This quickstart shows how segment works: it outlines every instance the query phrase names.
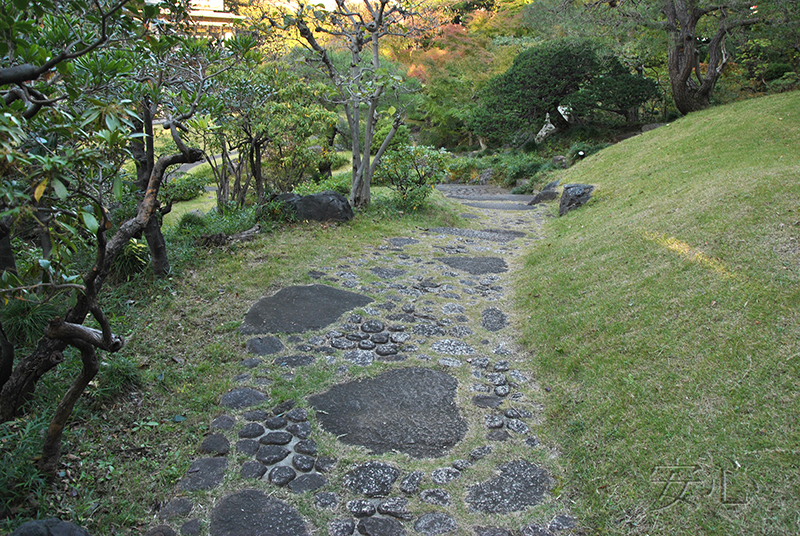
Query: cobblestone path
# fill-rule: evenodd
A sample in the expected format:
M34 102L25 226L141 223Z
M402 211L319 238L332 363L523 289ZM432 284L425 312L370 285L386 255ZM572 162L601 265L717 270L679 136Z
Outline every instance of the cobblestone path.
M239 334L251 355L242 361L236 388L224 394L209 419L209 431L171 501L154 518L148 535L274 536L331 535L434 535L519 536L575 534L580 528L558 488L557 451L536 439L547 395L530 371L530 359L515 343L516 328L522 320L513 317L510 286L524 252L536 246L548 208L527 206L528 196L513 196L492 187L446 186L441 191L464 204L464 217L475 221L472 228L436 228L391 238L359 257L344 259L337 265L306 267L316 284L285 289L252 305ZM275 382L303 382L308 374L324 369L337 379L329 389L294 400L273 401L272 387Z

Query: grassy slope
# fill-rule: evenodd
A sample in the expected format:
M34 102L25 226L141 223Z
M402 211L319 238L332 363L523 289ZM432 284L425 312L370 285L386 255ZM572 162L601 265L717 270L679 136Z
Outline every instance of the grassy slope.
M575 491L576 510L584 523L604 533L657 534L792 534L800 527L800 425L800 322L800 205L800 92L796 92L707 110L609 148L564 173L561 183L582 182L597 185L594 201L549 225L547 243L530 254L519 281L517 299L524 323L520 329L542 381L551 388L546 438L560 445L569 480L563 488ZM662 483L671 476L676 481L697 480L687 485Z

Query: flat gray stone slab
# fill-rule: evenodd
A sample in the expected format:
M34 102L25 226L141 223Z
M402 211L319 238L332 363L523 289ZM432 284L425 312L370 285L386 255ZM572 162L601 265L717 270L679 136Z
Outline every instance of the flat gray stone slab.
M489 241L499 243L506 243L518 238L526 236L526 233L519 231L511 231L499 229L482 230L442 227L428 229L430 232L435 233L445 234Z
M455 531L458 527L455 519L445 513L431 512L423 515L418 519L414 526L415 531L428 536L432 536L449 533Z
M257 337L249 339L246 344L246 347L249 352L258 355L267 355L277 353L283 351L285 348L281 341L277 338L273 336L268 336L264 337Z
M486 330L493 332L499 331L507 326L507 316L500 310L496 308L488 308L483 310L481 314L482 317L481 324Z
M403 526L398 520L390 518L371 517L360 520L357 529L358 535L369 536L405 536L406 532Z
M276 499L267 496L262 490L244 490L228 496L221 500L211 513L209 531L209 536L307 536L308 534L303 520L295 509Z
M536 206L527 205L527 203L501 202L463 202L464 205L476 208L491 209L495 210L520 211L534 210L538 207ZM528 196L530 201L532 197ZM510 197L509 195L504 197Z
M468 424L461 416L455 402L457 380L448 374L431 369L412 367L386 372L372 379L364 379L334 386L328 392L310 397L309 402L317 411L317 418L323 429L335 435L344 443L363 446L378 454L397 450L416 458L441 457L465 436Z
M237 388L226 393L221 397L220 404L222 406L233 409L241 409L259 404L269 398L265 394L257 390L250 388Z
M462 341L453 339L442 339L431 344L431 349L438 354L451 355L471 355L475 353L475 350L470 346Z
M548 491L550 486L550 477L546 471L525 460L516 460L506 464L500 468L500 475L491 480L471 486L466 499L472 509L486 513L497 514L503 514L522 510L528 506L532 506L538 504L542 501L544 493Z
M380 267L375 267L370 269L371 273L376 276L383 279L393 279L401 276L406 274L406 271L401 269Z
M221 484L227 468L227 458L223 457L216 457L214 458L202 458L195 460L191 463L186 475L180 481L180 488L186 491L210 490Z
M372 299L363 295L338 289L325 285L316 284L314 285L289 287L281 290L272 296L263 298L254 304L247 313L239 332L245 334L296 333L324 328L337 320L344 312L372 303Z
M392 246L397 247L404 247L408 245L418 244L420 241L416 239L408 237L395 237L393 238L389 238L388 241Z
M508 267L504 259L496 257L447 257L437 259L452 268L466 272L472 275L478 275L502 273L508 271Z

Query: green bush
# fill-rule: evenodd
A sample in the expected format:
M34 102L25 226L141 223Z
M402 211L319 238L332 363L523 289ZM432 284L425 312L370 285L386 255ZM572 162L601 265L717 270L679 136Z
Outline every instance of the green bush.
M333 191L345 196L349 195L351 186L351 173L340 173L324 180L318 182L308 181L302 183L294 187L293 192L302 195L307 195L327 191Z
M208 224L205 216L199 214L195 211L191 211L182 215L178 225L178 229L189 232L194 232L206 228Z
M607 143L594 144L583 142L578 142L573 144L572 144L567 154L567 158L570 165L571 165L583 158L587 157L611 145Z
M44 329L50 321L60 313L57 307L49 302L39 302L34 295L25 300L11 299L0 311L0 319L2 319L2 325L10 342L19 347L32 347L43 335Z
M548 161L534 154L514 153L509 153L480 158L473 157L457 158L452 160L449 167L451 181L467 183L477 180L482 172L488 169L493 169L492 182L511 187L518 179L532 179Z
M274 199L266 203L258 206L256 210L256 220L259 222L264 222L285 223L297 221L296 211L288 204L278 199Z
M397 150L387 151L381 160L375 174L375 178L386 183L389 188L393 190L393 201L399 210L408 212L417 210L424 206L426 199L431 193L436 183L441 181L447 173L448 153L443 149L437 150L431 147L415 146L404 146Z
M150 260L148 245L145 241L132 238L117 255L114 259L111 268L111 272L118 281L129 281L136 275L143 272L149 266Z
M48 482L46 476L39 472L34 461L36 457L41 455L42 438L48 426L48 422L46 416L38 416L31 419L22 419L0 424L0 519L36 517L38 503L42 502L42 496L48 491Z
M162 186L159 195L161 201L165 204L174 203L193 200L201 195L204 191L205 187L209 182L209 178L206 173L199 172L195 173L189 173L179 174L166 182Z

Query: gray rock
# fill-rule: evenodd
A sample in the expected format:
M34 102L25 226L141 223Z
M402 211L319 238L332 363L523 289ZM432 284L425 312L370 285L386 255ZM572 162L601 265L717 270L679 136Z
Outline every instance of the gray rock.
M255 455L256 459L260 462L266 465L273 465L285 459L291 452L288 448L277 445L261 445Z
M178 518L183 518L189 515L193 507L192 501L187 498L177 497L169 501L159 512L157 516L159 520L168 522Z
M306 422L301 422L297 423L292 423L286 427L286 431L290 433L296 437L300 439L307 439L310 435L312 431L311 423Z
M244 420L252 422L259 421L263 421L269 417L268 412L263 410L251 410L243 413L242 416Z
M505 529L494 527L485 527L475 526L475 532L476 536L514 536L511 532Z
M315 464L315 458L306 455L300 454L295 454L292 458L292 464L294 468L301 472L306 473L310 471L314 468Z
M572 210L580 207L588 202L594 189L594 185L578 184L569 184L564 186L559 207L559 215L562 216Z
M380 331L382 332L374 333L369 337L371 341L377 344L385 344L389 342L390 335L388 333Z
M433 336L442 336L446 334L446 331L441 327L437 325L429 324L418 324L413 327L413 332L415 335L428 337Z
M248 358L241 361L240 363L242 367L251 369L259 366L264 361L259 358Z
M398 520L392 518L370 517L359 520L357 527L359 534L366 536L405 536L406 532L403 526Z
M505 423L504 419L497 415L487 415L485 418L485 424L487 428L492 429L499 429L503 427Z
M264 492L259 490L243 490L228 496L221 500L213 509L210 517L209 536L260 536L268 534L272 536L307 536L308 534L303 520L295 509L279 500L266 496Z
M159 525L147 531L143 536L176 536L175 531L170 527L166 525ZM53 532L48 532L46 536L51 536Z
M21 525L8 536L90 536L89 532L82 528L70 522L63 521L57 518L50 518L43 520L30 521Z
M261 479L266 473L267 467L261 463L251 460L247 460L242 466L240 472L240 476L244 479Z
M487 330L493 332L499 331L507 326L507 317L502 311L496 308L488 308L483 310L481 314L482 317L481 322L482 327Z
M473 405L480 407L493 409L499 407L503 400L503 399L497 396L493 395L476 395L472 400Z
M338 504L338 497L335 493L331 492L320 492L314 495L314 501L316 506L321 509L328 508L334 509Z
M366 333L377 333L382 332L385 328L384 323L379 320L373 320L369 320L361 324L361 330Z
M572 529L578 527L578 520L571 516L563 514L559 514L552 520L548 527L548 530L553 531L558 531Z
M232 429L236 421L234 417L227 415L223 415L216 418L212 421L210 425L210 429L228 430Z
M346 197L334 191L327 191L303 196L291 193L279 194L276 199L288 205L295 213L298 220L303 221L311 220L320 221L348 221L354 218L354 213Z
M282 416L273 416L265 421L265 425L268 429L273 430L279 430L285 427L288 423L286 419Z
M265 337L257 337L249 339L246 344L247 350L251 353L259 355L266 355L278 353L284 350L284 346L278 338L273 336L267 336Z
M375 267L370 269L371 273L383 279L393 279L405 275L407 271L400 269L396 269L379 267Z
M257 438L264 434L266 430L263 426L255 422L251 422L244 425L237 435L241 438Z
M494 389L494 393L499 397L503 397L507 396L510 392L510 387L507 385L499 385L501 386L496 386Z
M317 418L323 429L337 436L344 443L365 446L375 453L398 451L418 458L442 456L461 440L466 432L467 426L454 401L458 384L455 378L445 373L425 368L408 367L390 371L373 378L350 382L334 386L326 393L309 397L309 403L318 411Z
M469 489L466 499L472 510L495 514L504 514L522 510L528 506L539 504L550 487L550 477L546 471L525 460L516 460L506 464L500 468L500 475L489 481L473 485Z
M485 375L485 379L490 383L495 386L507 385L507 380L505 375L501 373L489 373Z
M323 476L317 473L309 473L300 475L289 483L289 487L292 492L296 494L300 494L316 490L327 484L327 479Z
M254 439L245 439L237 441L236 446L236 451L250 456L255 455L260 448L260 444Z
M206 437L198 449L198 452L202 454L210 454L222 456L227 455L230 450L230 442L224 435L216 433Z
M492 273L502 273L508 271L508 267L506 263L503 259L495 257L448 257L436 259L453 268L466 272L472 275L480 275Z
M257 405L267 400L268 396L261 392L251 388L237 388L225 393L221 398L220 405L232 409L241 409Z
M296 333L324 328L334 322L344 313L358 307L362 307L373 301L371 298L355 293L317 284L318 285L296 286L283 289L272 296L263 298L250 308L240 329L242 334L287 333Z
M362 464L357 466L346 474L344 478L343 484L350 489L368 497L384 497L388 496L393 485L399 476L399 470L385 463L373 461Z
M448 506L451 501L451 496L446 490L436 488L432 489L428 489L421 491L419 497L423 502L440 506Z
M356 525L353 519L333 519L328 525L329 536L350 536L354 533Z
M317 459L315 465L315 469L319 472L324 473L328 473L335 465L337 460L334 458L326 456L322 456Z
M468 468L472 466L472 462L470 460L462 459L457 459L452 462L452 467L462 472Z
M188 491L211 490L221 484L227 468L227 458L223 457L215 457L213 458L202 458L195 460L191 463L186 475L180 481L181 490Z
M181 536L199 536L202 532L202 523L200 519L195 518L186 522L181 526L180 531Z
M477 461L482 459L492 453L493 448L489 445L485 445L480 447L477 447L471 451L469 456L471 461Z
M377 512L376 506L372 502L361 499L352 500L347 502L347 509L351 514L357 518L362 518L372 516Z
M316 456L318 449L316 442L310 439L305 439L298 442L294 445L294 451L298 453L310 456Z
M365 367L371 365L373 362L375 357L373 351L363 350L353 350L346 352L343 356L345 360L349 361L355 365Z
M431 477L433 482L437 484L445 484L457 479L461 476L461 472L453 467L445 467L443 468L438 468L432 471Z
M331 340L330 345L334 348L343 350L347 350L355 348L358 344L356 341L345 338L338 338Z
M305 354L297 354L295 355L283 356L274 359L274 364L278 366L290 367L292 368L306 366L310 365L316 360L316 356Z
M285 445L291 442L292 436L289 432L283 431L271 431L259 439L259 442L265 445Z
M291 467L285 466L276 466L270 471L269 476L270 482L278 486L284 486L296 478L296 472Z
M394 497L381 501L378 505L377 509L378 513L407 521L411 520L413 516L407 509L408 499L401 497Z
M418 532L427 536L432 536L452 532L458 529L456 520L452 517L444 513L434 513L423 514L414 525L414 529Z
M509 419L507 423L507 428L512 431L518 434L527 434L530 430L528 426L522 421L518 419Z
M424 477L424 472L419 471L415 471L405 476L401 482L400 486L400 490L404 493L410 495L416 493Z
M388 241L393 247L404 247L408 245L418 244L419 240L413 238L407 237L395 237L393 238L389 238Z
M553 536L551 532L545 528L536 524L532 524L526 526L522 528L521 532L521 536Z
M475 353L475 350L470 346L462 341L451 339L442 339L431 344L431 349L438 354L453 355L471 355Z

